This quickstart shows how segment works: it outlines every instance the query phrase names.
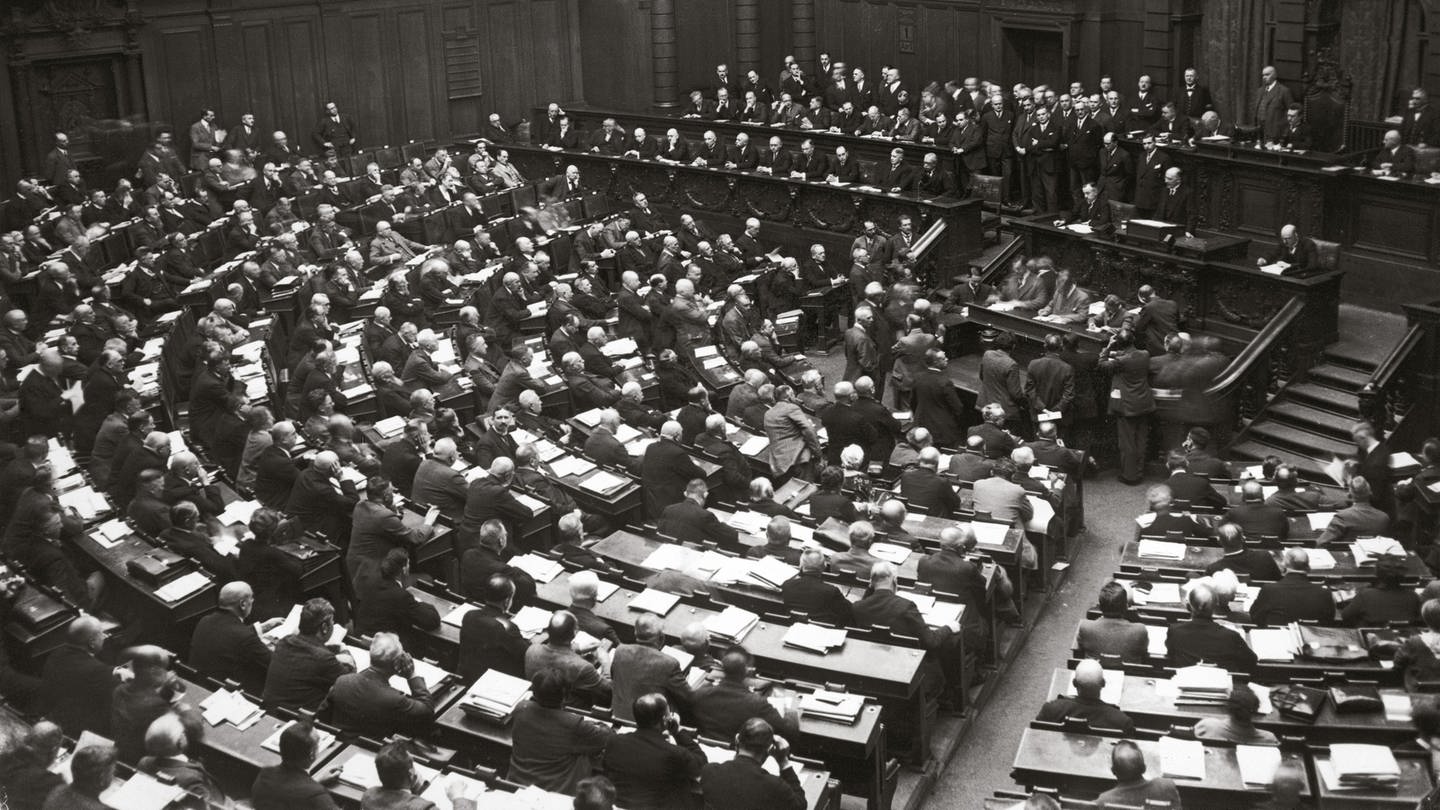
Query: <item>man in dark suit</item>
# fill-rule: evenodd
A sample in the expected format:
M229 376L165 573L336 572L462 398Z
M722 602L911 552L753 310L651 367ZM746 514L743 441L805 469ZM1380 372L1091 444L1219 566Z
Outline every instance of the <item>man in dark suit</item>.
M1211 533L1210 528L1187 513L1172 512L1172 495L1169 485L1159 484L1150 488L1146 494L1148 507L1152 516L1148 524L1137 522L1136 537L1147 536L1166 536L1172 533L1178 533L1187 538L1198 540L1209 537Z
M1352 438L1357 447L1356 458L1359 464L1358 475L1364 478L1371 492L1371 501L1376 508L1388 514L1394 514L1395 509L1393 479L1389 466L1390 448L1370 422L1362 421L1354 424L1351 429Z
M1254 538L1273 538L1282 542L1288 538L1289 524L1284 508L1264 503L1263 487L1260 482L1252 479L1244 482L1241 486L1242 503L1230 509L1224 516L1225 523L1232 523L1239 526L1247 536Z
M660 616L650 613L642 613L635 620L635 642L621 645L615 649L610 665L610 673L612 684L612 711L617 718L631 721L633 704L642 697L654 693L661 693L676 707L688 706L691 696L691 690L678 661L661 650L665 644L664 620Z
M774 725L757 716L746 720L735 738L736 756L728 762L705 765L701 773L701 788L707 810L750 810L761 807L776 810L804 810L808 803L795 771L790 764L788 734L776 738ZM766 759L773 756L781 774L778 778L762 769Z
M1108 201L1127 202L1131 199L1131 191L1134 178L1134 161L1127 150L1120 147L1118 137L1113 133L1106 133L1102 139L1102 145L1097 157L1101 197Z
M980 565L966 557L967 553L973 550L977 542L973 530L964 525L943 529L940 536L940 548L919 560L917 567L917 581L930 583L935 591L958 595L961 603L967 605L967 612L986 611L986 581L982 574Z
M437 441L430 456L422 460L416 471L410 494L411 499L421 505L438 507L444 513L452 517L458 516L463 509L468 488L464 476L452 466L460 456L454 439L447 437Z
M1117 730L1128 736L1135 733L1135 722L1117 707L1102 701L1100 695L1105 683L1105 674L1099 661L1086 658L1078 663L1073 673L1072 688L1077 695L1073 697L1061 695L1044 704L1037 715L1037 720L1051 722L1061 722L1072 719L1086 722L1093 729L1108 729Z
M298 435L292 422L276 422L270 432L272 441L256 458L255 464L256 472L253 490L255 498L270 508L283 509L288 500L300 471L300 461L293 457L292 452L298 440Z
M1140 287L1137 293L1141 306L1132 327L1135 337L1139 339L1139 347L1146 349L1151 357L1165 353L1165 337L1179 331L1179 308L1175 301L1163 298L1154 288L1147 284Z
M878 562L870 568L870 593L853 605L854 619L859 627L884 627L894 634L916 638L924 649L935 656L951 693L965 687L961 677L967 669L960 653L959 637L948 628L932 628L927 626L916 604L895 594L897 576L893 565L887 562ZM965 651L965 658L973 657L973 652Z
M1166 173L1171 167L1170 159L1158 149L1153 135L1145 135L1142 141L1142 154L1139 159L1135 175L1134 203L1137 215L1147 217L1153 214L1160 206L1162 197L1166 192Z
M738 541L737 530L720 522L716 516L704 507L709 490L702 478L695 478L688 481L684 489L684 495L681 500L665 507L657 523L657 531L670 537L689 539L702 538L712 540L723 546L733 547Z
M1041 104L1036 108L1019 146L1031 169L1031 204L1036 213L1046 213L1060 210L1058 192L1059 176L1064 167L1064 158L1061 126L1051 119L1050 109Z
M511 490L515 477L515 462L512 458L498 457L487 468L488 475L476 478L468 488L462 517L457 532L457 548L463 549L473 546L476 540L482 536L482 531L487 521L498 520L503 524L508 535L512 537L521 537L521 531L532 515L531 510L517 499Z
M298 474L285 506L285 512L298 519L306 530L319 532L327 537L348 536L350 516L359 499L353 482L339 480L340 461L336 453L327 450L317 454L310 465Z
M781 585L783 603L788 610L806 614L810 620L840 627L853 626L853 613L851 604L836 586L824 580L822 575L825 565L824 553L816 549L808 549L800 553L799 574Z
M1173 145L1188 145L1193 135L1193 120L1180 114L1174 103L1166 103L1162 109L1160 117L1150 129L1149 133L1154 135L1163 142Z
M948 358L942 350L933 348L926 351L924 369L915 375L913 395L914 399L914 419L917 424L928 426L936 445L943 447L957 447L965 434L966 419L971 410L962 401L958 391L946 372Z
M338 652L326 646L335 631L335 610L327 599L317 597L307 600L301 608L296 632L276 642L267 673L262 694L265 703L294 710L317 710L340 676L355 672L355 660L343 648Z
M280 763L259 769L251 790L251 801L254 807L264 810L290 810L294 808L314 808L318 810L332 810L335 806L328 790L311 776L310 770L318 753L319 737L309 722L295 722L281 732L279 740Z
M689 806L695 781L708 761L693 734L681 727L679 715L672 710L670 702L661 694L653 692L640 695L627 708L637 727L634 733L615 735L604 752L603 770L615 785L617 804L631 810L664 810ZM613 706L618 710L621 706L618 692Z
M465 614L461 622L458 673L467 683L473 681L492 668L515 677L524 677L525 653L529 645L511 619L510 611L516 592L515 583L504 573L494 573L485 581L482 592L482 605Z
M1215 535L1225 549L1223 557L1206 567L1206 574L1212 574L1223 569L1228 569L1240 577L1248 575L1249 581L1274 581L1280 579L1280 570L1273 557L1267 549L1247 547L1245 542L1247 534L1238 523L1225 522L1216 528ZM1252 481L1246 483L1255 483L1257 490L1260 484Z
M393 632L376 633L369 650L370 666L359 672L342 676L337 680L326 701L331 712L332 722L342 730L382 740L392 734L422 736L429 732L434 718L434 701L423 678L415 674L413 660ZM410 694L406 694L391 686L390 679L397 675L407 682Z
M898 147L891 150L889 160L882 163L878 161L872 172L871 184L887 192L898 193L913 190L917 179L916 171L904 162L904 150Z
M788 177L793 169L793 159L791 154L783 145L781 138L777 135L770 138L767 148L760 150L757 167L776 177Z
M938 156L932 152L925 155L921 171L916 183L916 190L921 194L928 196L956 196L956 185L954 177L950 172L939 167Z
M1111 375L1110 411L1118 417L1118 439L1121 455L1119 477L1123 483L1134 485L1142 480L1151 418L1156 408L1153 392L1149 384L1149 359L1145 352L1135 347L1131 330L1121 330L1112 339L1108 349L1097 365L1100 370Z
M820 422L827 432L828 442L825 453L828 463L839 465L841 453L845 447L853 444L868 452L877 435L877 427L853 407L859 397L852 382L841 381L834 385L834 406L826 409L820 416ZM847 355L850 336L847 332ZM869 340L867 335L864 340Z
M365 497L356 505L352 514L352 529L349 542L344 555L345 570L352 583L374 574L389 551L397 548L408 552L418 547L434 534L434 526L422 524L411 528L405 522L394 502L394 485L385 476L371 476L367 482Z
M835 155L831 159L829 172L837 181L845 183L862 183L866 180L858 160L851 156L846 148L842 145L836 147ZM949 190L953 193L953 179Z
M677 130L672 128L667 131L665 140L661 142L658 159L666 162L688 164L692 158L691 149L688 141L679 134Z
M1262 586L1250 611L1251 619L1260 625L1281 626L1294 621L1312 620L1330 624L1335 618L1335 604L1330 592L1324 585L1309 581L1309 555L1304 548L1292 547L1285 550L1283 558L1283 573L1278 581Z
M1347 484L1351 505L1336 512L1320 537L1316 540L1316 544L1323 547L1332 543L1345 544L1353 542L1359 537L1388 535L1391 524L1390 516L1373 505L1371 488L1366 477L1362 475L1355 475Z
M1193 204L1193 193L1189 186L1182 182L1181 170L1177 167L1170 167L1165 174L1165 188L1153 215L1159 221L1182 225L1186 236L1193 237L1198 225L1198 207Z
M421 632L434 630L440 627L440 617L433 605L419 600L405 587L409 576L409 553L407 549L393 548L385 555L377 569L359 578L356 584L356 603L354 613L354 633L365 635L390 633L419 642Z
M254 591L246 582L228 582L221 588L218 599L218 610L201 618L193 633L188 662L197 672L219 680L233 679L250 694L258 694L263 690L272 652L261 640L256 628L244 623L254 603ZM260 633L277 625L283 620L276 618L260 624Z
M1191 67L1184 71L1182 87L1178 91L1175 102L1178 106L1180 113L1192 120L1199 119L1204 113L1215 110L1211 92L1207 86L1198 83L1198 74L1195 68Z
M1085 184L1099 182L1099 162L1105 129L1094 117L1089 102L1083 98L1074 99L1074 114L1064 124L1063 140L1065 161L1069 168L1069 187L1072 203L1078 207L1082 199L1080 191Z
M668 421L661 426L659 439L646 448L641 464L642 483L646 493L647 512L653 518L659 519L667 506L681 502L686 496L689 482L705 477L680 443L682 428L678 422Z
M926 447L920 451L916 465L902 472L899 481L900 494L911 504L925 510L928 514L944 518L950 517L960 508L960 498L949 480L941 477L938 472L939 452L935 447Z
M1318 250L1313 240L1299 236L1297 227L1292 224L1285 224L1280 231L1280 242L1274 254L1257 259L1257 265L1261 267L1282 262L1286 265L1284 272L1304 273L1318 268L1319 263Z
M1207 585L1198 584L1192 586L1187 596L1187 605L1191 619L1170 625L1166 638L1167 657L1170 665L1178 667L1190 666L1203 663L1221 667L1232 672L1251 672L1257 663L1257 656L1238 631L1218 625L1213 617L1215 596Z
M45 715L60 725L66 736L76 739L86 730L109 737L110 701L117 682L113 667L97 658L106 638L104 628L95 617L83 614L74 619L65 630L66 642L48 655L41 671L40 701Z
M752 656L745 648L735 645L725 652L721 659L722 679L696 689L691 701L692 713L696 726L702 735L719 739L728 739L738 732L750 718L761 718L787 738L798 738L799 727L781 715L763 694L752 691L749 680L752 670Z
M1167 456L1167 468L1170 474L1166 481L1174 500L1183 501L1191 507L1209 507L1219 509L1227 506L1228 502L1224 495L1216 491L1208 478L1189 471L1189 458L1182 450L1171 450Z

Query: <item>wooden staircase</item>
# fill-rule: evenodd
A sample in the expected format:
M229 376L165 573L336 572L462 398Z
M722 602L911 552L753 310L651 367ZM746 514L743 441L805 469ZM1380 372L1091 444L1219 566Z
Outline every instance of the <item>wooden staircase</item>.
M1259 461L1272 454L1295 466L1305 477L1329 481L1323 467L1334 457L1348 457L1355 452L1349 429L1361 417L1357 393L1369 382L1377 367L1406 334L1402 316L1342 305L1340 341L1325 350L1318 364L1283 387L1238 435L1229 447L1229 454L1236 459Z

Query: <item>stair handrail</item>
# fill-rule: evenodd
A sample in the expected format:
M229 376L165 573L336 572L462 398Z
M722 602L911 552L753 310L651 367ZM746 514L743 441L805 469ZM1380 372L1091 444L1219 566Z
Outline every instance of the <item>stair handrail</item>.
M991 279L997 268L1006 268L1015 256L1022 252L1024 239L1016 238L994 255L981 269L981 280L986 283L993 283Z
M1294 295L1227 366L1205 392L1207 397L1217 397L1229 395L1234 391L1261 360L1267 358L1270 351L1305 311L1304 301Z
M1421 345L1426 333L1426 325L1420 322L1412 323L1403 337L1380 362L1357 394L1358 406L1363 418L1373 423L1387 433L1395 428L1399 417L1407 410L1412 399L1404 389L1401 372Z

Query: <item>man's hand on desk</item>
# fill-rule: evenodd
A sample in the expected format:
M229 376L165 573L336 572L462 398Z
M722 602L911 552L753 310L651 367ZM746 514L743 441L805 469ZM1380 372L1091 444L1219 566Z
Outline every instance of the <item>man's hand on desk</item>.
M285 617L275 617L256 624L257 630L262 636L285 622Z

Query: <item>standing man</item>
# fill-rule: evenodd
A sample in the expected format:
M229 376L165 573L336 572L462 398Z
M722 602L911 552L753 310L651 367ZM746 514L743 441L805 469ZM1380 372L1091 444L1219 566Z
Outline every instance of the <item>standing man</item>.
M1016 125L1016 116L1013 110L1007 109L1002 95L995 93L991 98L989 107L980 115L981 127L985 134L985 150L988 174L1001 177L1001 191L1002 201L1008 203L1013 202L1015 184L1013 180L1015 157L1011 135Z
M1014 344L1014 337L1009 332L1000 332L996 337L992 347L984 352L981 359L979 373L979 390L975 407L982 412L986 405L997 404L1003 408L1005 428L1012 433L1020 434L1024 421L1023 403L1027 400L1019 366L1010 353Z
M1146 349L1154 357L1165 353L1165 336L1179 331L1179 312L1177 302L1161 297L1155 289L1149 285L1142 285L1136 293L1142 307L1132 326L1138 348Z
M336 103L332 101L325 104L325 114L319 121L313 134L313 139L321 151L332 150L338 157L348 157L352 152L357 141L355 124L352 118L340 114Z
M1072 205L1078 208L1084 199L1082 191L1085 184L1096 182L1100 175L1099 165L1105 131L1092 115L1088 101L1081 97L1074 100L1074 116L1065 135L1065 155L1069 168L1069 187Z
M1295 101L1288 87L1279 83L1276 68L1272 66L1265 66L1262 71L1262 86L1258 89L1254 121L1261 130L1261 139L1264 143L1277 140L1286 129L1286 112Z
M189 129L189 135L191 147L190 158L190 167L196 171L203 171L208 167L210 158L219 152L220 148L215 139L214 122L216 115L213 109L203 109L201 116Z
M1142 141L1143 154L1137 167L1134 200L1137 216L1151 216L1160 205L1165 191L1165 175L1172 165L1169 158L1158 150L1154 134L1146 134Z
M1134 162L1128 151L1119 147L1118 136L1113 132L1107 132L1103 134L1102 145L1098 155L1098 168L1100 187L1105 200L1120 202L1129 202L1135 171Z
M1024 153L1029 160L1031 168L1031 203L1036 213L1046 213L1058 210L1058 177L1063 167L1064 157L1061 151L1062 144L1060 127L1051 118L1050 110L1042 104L1034 110L1032 121L1024 137L1025 148Z
M878 354L876 344L870 333L870 327L875 318L873 310L869 307L862 306L855 310L852 325L845 333L844 340L846 363L844 375L845 381L852 382L862 376L868 376L874 379L878 365Z
M1200 119L1202 115L1215 109L1212 96L1208 87L1198 84L1198 72L1193 66L1184 70L1184 84L1174 102L1181 113L1192 121Z
M1128 330L1123 329L1115 334L1099 363L1100 370L1111 373L1110 412L1116 416L1120 458L1119 481L1131 485L1140 483L1143 478L1151 418L1156 408L1148 377L1150 359L1144 351L1134 346L1133 334Z

